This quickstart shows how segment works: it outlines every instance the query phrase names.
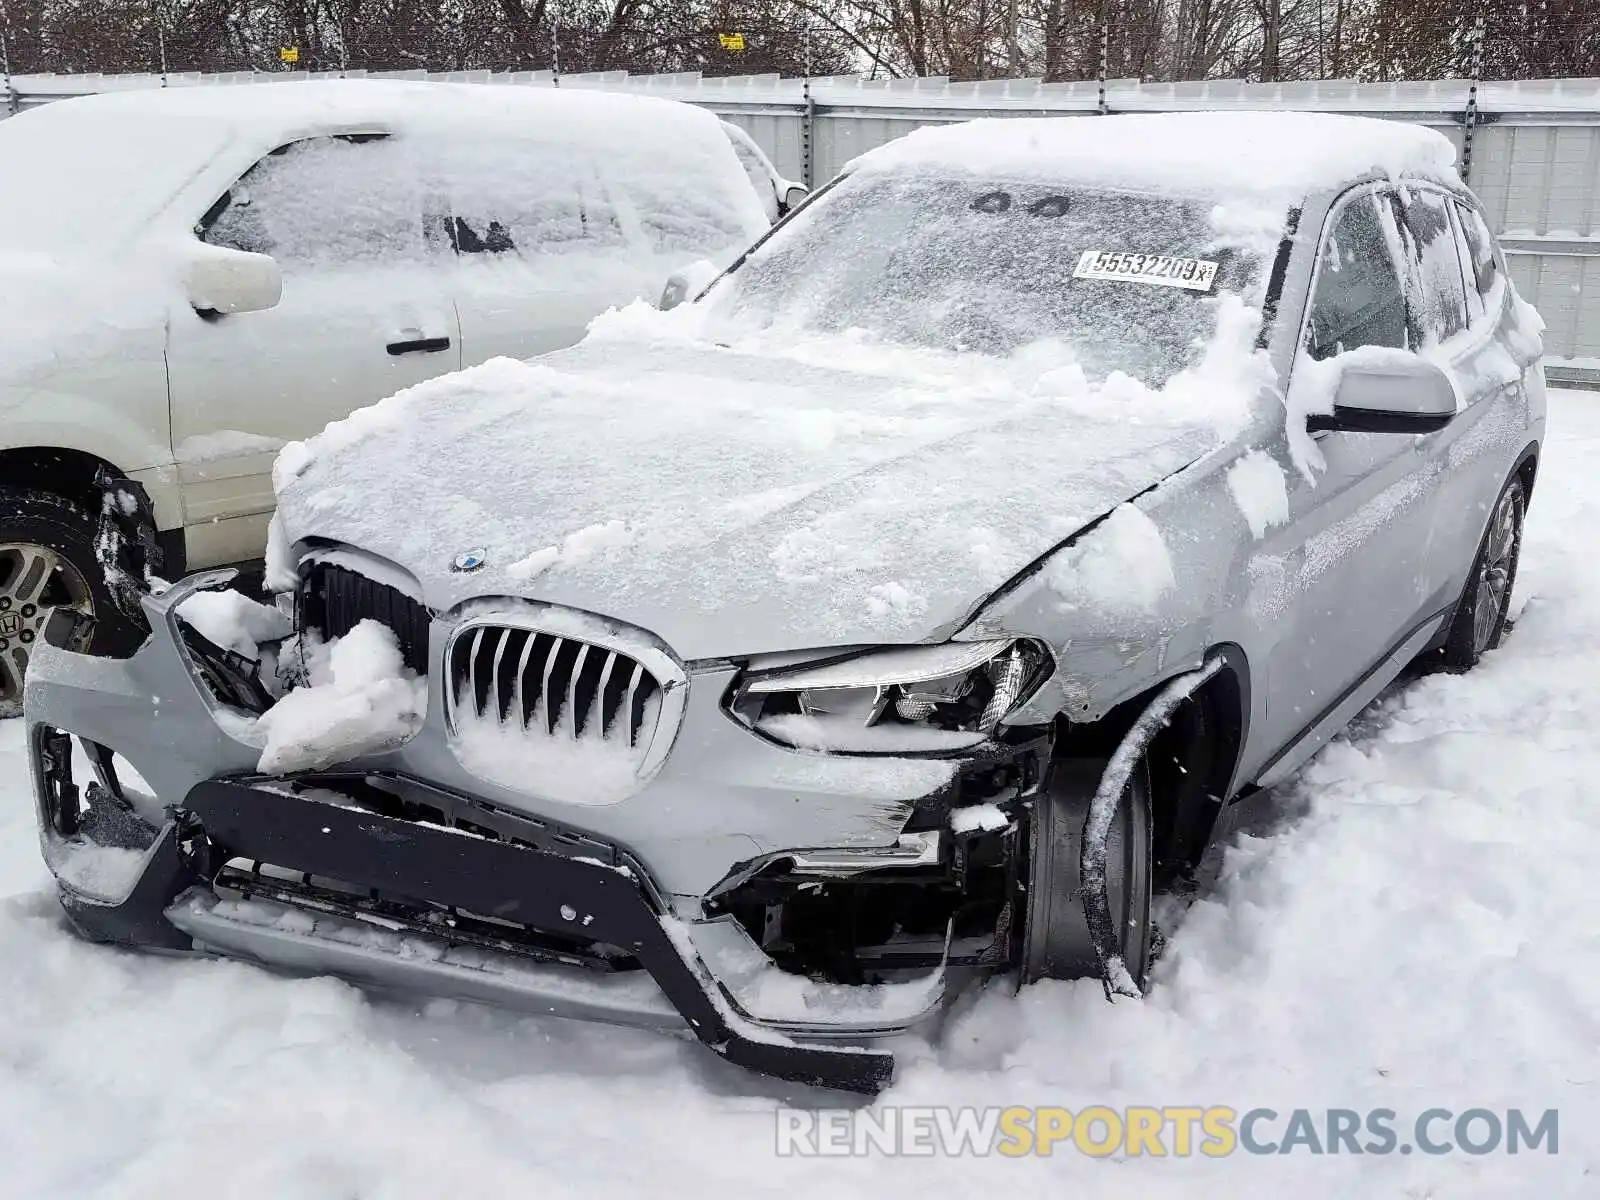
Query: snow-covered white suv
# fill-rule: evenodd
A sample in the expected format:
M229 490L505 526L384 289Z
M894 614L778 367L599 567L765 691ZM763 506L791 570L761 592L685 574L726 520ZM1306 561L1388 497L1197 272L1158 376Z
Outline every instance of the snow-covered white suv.
M757 195L730 133L711 113L660 99L551 89L351 81L176 89L91 97L58 103L0 123L0 607L0 716L17 712L29 651L50 610L67 606L95 619L95 649L128 650L135 632L111 600L93 550L103 495L96 476L116 479L131 510L143 487L168 573L260 556L273 500L268 469L280 446L405 386L502 354L526 357L576 342L593 315L641 296L655 298L673 269L704 258L724 265L768 227L774 182Z

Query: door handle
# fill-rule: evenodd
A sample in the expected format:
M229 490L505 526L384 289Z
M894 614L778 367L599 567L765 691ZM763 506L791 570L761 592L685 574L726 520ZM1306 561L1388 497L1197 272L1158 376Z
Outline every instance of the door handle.
M451 338L447 337L427 337L391 342L386 345L387 353L392 356L398 356L410 353L434 353L448 350L451 346Z

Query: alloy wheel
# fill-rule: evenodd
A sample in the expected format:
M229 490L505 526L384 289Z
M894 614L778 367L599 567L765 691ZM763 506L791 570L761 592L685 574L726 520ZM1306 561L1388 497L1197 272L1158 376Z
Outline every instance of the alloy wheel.
M1502 495L1494 512L1478 573L1473 619L1473 649L1479 654L1488 649L1503 619L1509 600L1510 583L1513 576L1520 533L1517 508L1519 492L1513 487Z
M83 573L58 551L36 543L0 543L0 710L20 705L27 664L49 620L57 611L65 609L90 619L84 623L82 639L85 643L95 615L94 599Z

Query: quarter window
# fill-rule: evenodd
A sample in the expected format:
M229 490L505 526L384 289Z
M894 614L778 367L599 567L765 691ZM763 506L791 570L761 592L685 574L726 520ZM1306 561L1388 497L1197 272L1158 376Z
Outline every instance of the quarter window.
M1346 204L1321 251L1310 315L1307 350L1314 359L1322 359L1365 346L1408 348L1406 299L1380 218L1374 196L1370 193L1358 196Z
M1495 290L1501 275L1491 233L1481 213L1476 207L1457 201L1456 206L1461 225L1469 250L1472 281L1479 295L1487 301Z
M1469 322L1477 322L1485 315L1486 309L1483 298L1473 283L1474 270L1473 255L1470 244L1465 236L1465 217L1457 206L1454 237L1458 254L1467 283L1465 291Z

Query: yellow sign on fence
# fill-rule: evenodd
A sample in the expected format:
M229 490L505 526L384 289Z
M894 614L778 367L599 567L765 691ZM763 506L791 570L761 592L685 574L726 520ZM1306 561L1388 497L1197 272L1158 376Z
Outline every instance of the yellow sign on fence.
M281 47L279 53L280 61L285 64L296 64L299 62L300 52L298 47Z
M718 35L722 49L730 51L742 51L746 49L745 37L744 33L722 33Z

